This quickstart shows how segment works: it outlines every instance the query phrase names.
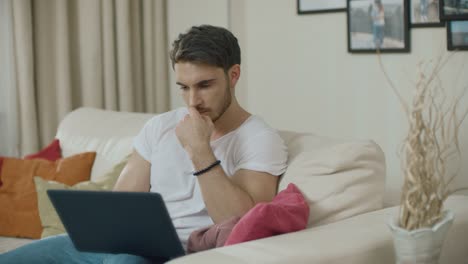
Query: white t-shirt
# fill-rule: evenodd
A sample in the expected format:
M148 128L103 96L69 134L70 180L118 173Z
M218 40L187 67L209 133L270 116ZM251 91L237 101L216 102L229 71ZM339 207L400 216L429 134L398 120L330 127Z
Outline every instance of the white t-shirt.
M186 243L191 232L202 227L212 225L213 222L208 214L196 176L193 176L194 168L188 155L179 142L175 132L175 127L188 112L187 108L180 108L175 110L158 115L149 120L134 140L134 148L143 158L151 163L151 192L159 192L162 196L181 241L186 248ZM270 127L260 118L256 116L250 116L240 127L216 140L211 142L211 146L216 157L221 161L221 166L230 178L238 169L244 169L267 172L273 175L281 175L286 171L287 151L284 142L275 130Z
M372 14L371 14L373 21L374 25L383 26L385 25L385 15L384 11L379 9L379 7L375 4L373 4L372 7Z

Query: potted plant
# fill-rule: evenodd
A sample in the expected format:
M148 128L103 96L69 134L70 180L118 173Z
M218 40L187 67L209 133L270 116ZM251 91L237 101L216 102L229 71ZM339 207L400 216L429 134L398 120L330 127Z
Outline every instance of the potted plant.
M441 83L438 74L451 56L440 57L433 63L425 64L421 62L418 66L418 79L415 85L413 100L410 105L405 101L393 84L383 67L380 56L378 56L380 65L388 82L400 101L406 114L409 125L408 133L403 142L400 154L404 178L399 214L398 218L393 219L388 223L393 235L397 263L438 263L440 253L446 233L453 221L454 216L452 212L444 209L443 205L448 196L459 189L450 189L449 185L458 173L460 168L461 156L458 139L460 126L468 113L468 108L463 110L460 116L460 102L467 91L467 86L463 87L462 93L457 97L449 99ZM429 67L431 70L423 71ZM458 163L453 166L453 162Z

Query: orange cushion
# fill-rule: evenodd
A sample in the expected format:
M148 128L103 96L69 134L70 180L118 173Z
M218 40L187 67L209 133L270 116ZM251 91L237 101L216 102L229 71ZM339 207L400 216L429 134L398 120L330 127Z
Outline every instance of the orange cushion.
M24 157L24 159L31 159L40 158L45 159L51 161L55 161L61 158L62 157L59 139L54 139L50 144L43 149L36 153L31 154ZM3 185L1 177L2 166L4 157L0 156L0 187Z
M54 162L41 159L26 160L15 158L4 158L3 163L3 167L1 172L3 184L0 188L0 236L8 236L34 238L40 238L42 229L38 211L37 198L33 177L38 176L47 180L52 180L70 185L73 185L79 182L89 180L96 153L94 152L87 152L58 160Z

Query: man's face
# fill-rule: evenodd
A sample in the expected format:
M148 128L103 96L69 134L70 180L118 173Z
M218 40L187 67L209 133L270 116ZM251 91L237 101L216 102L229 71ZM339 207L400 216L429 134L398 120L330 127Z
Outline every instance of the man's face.
M187 106L194 107L203 115L209 116L215 123L230 106L232 98L231 89L228 78L223 69L219 67L212 66L187 62L181 62L174 65L176 82L179 86L181 94Z

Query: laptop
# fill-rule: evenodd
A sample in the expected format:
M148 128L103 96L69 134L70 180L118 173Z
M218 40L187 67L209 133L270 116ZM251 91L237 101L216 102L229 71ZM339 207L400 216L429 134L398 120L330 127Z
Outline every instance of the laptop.
M142 256L158 260L166 260L185 255L185 252L174 227L164 202L160 194L155 193L97 191L59 190L48 190L47 192L68 234L76 248L80 251L108 253L124 253Z

